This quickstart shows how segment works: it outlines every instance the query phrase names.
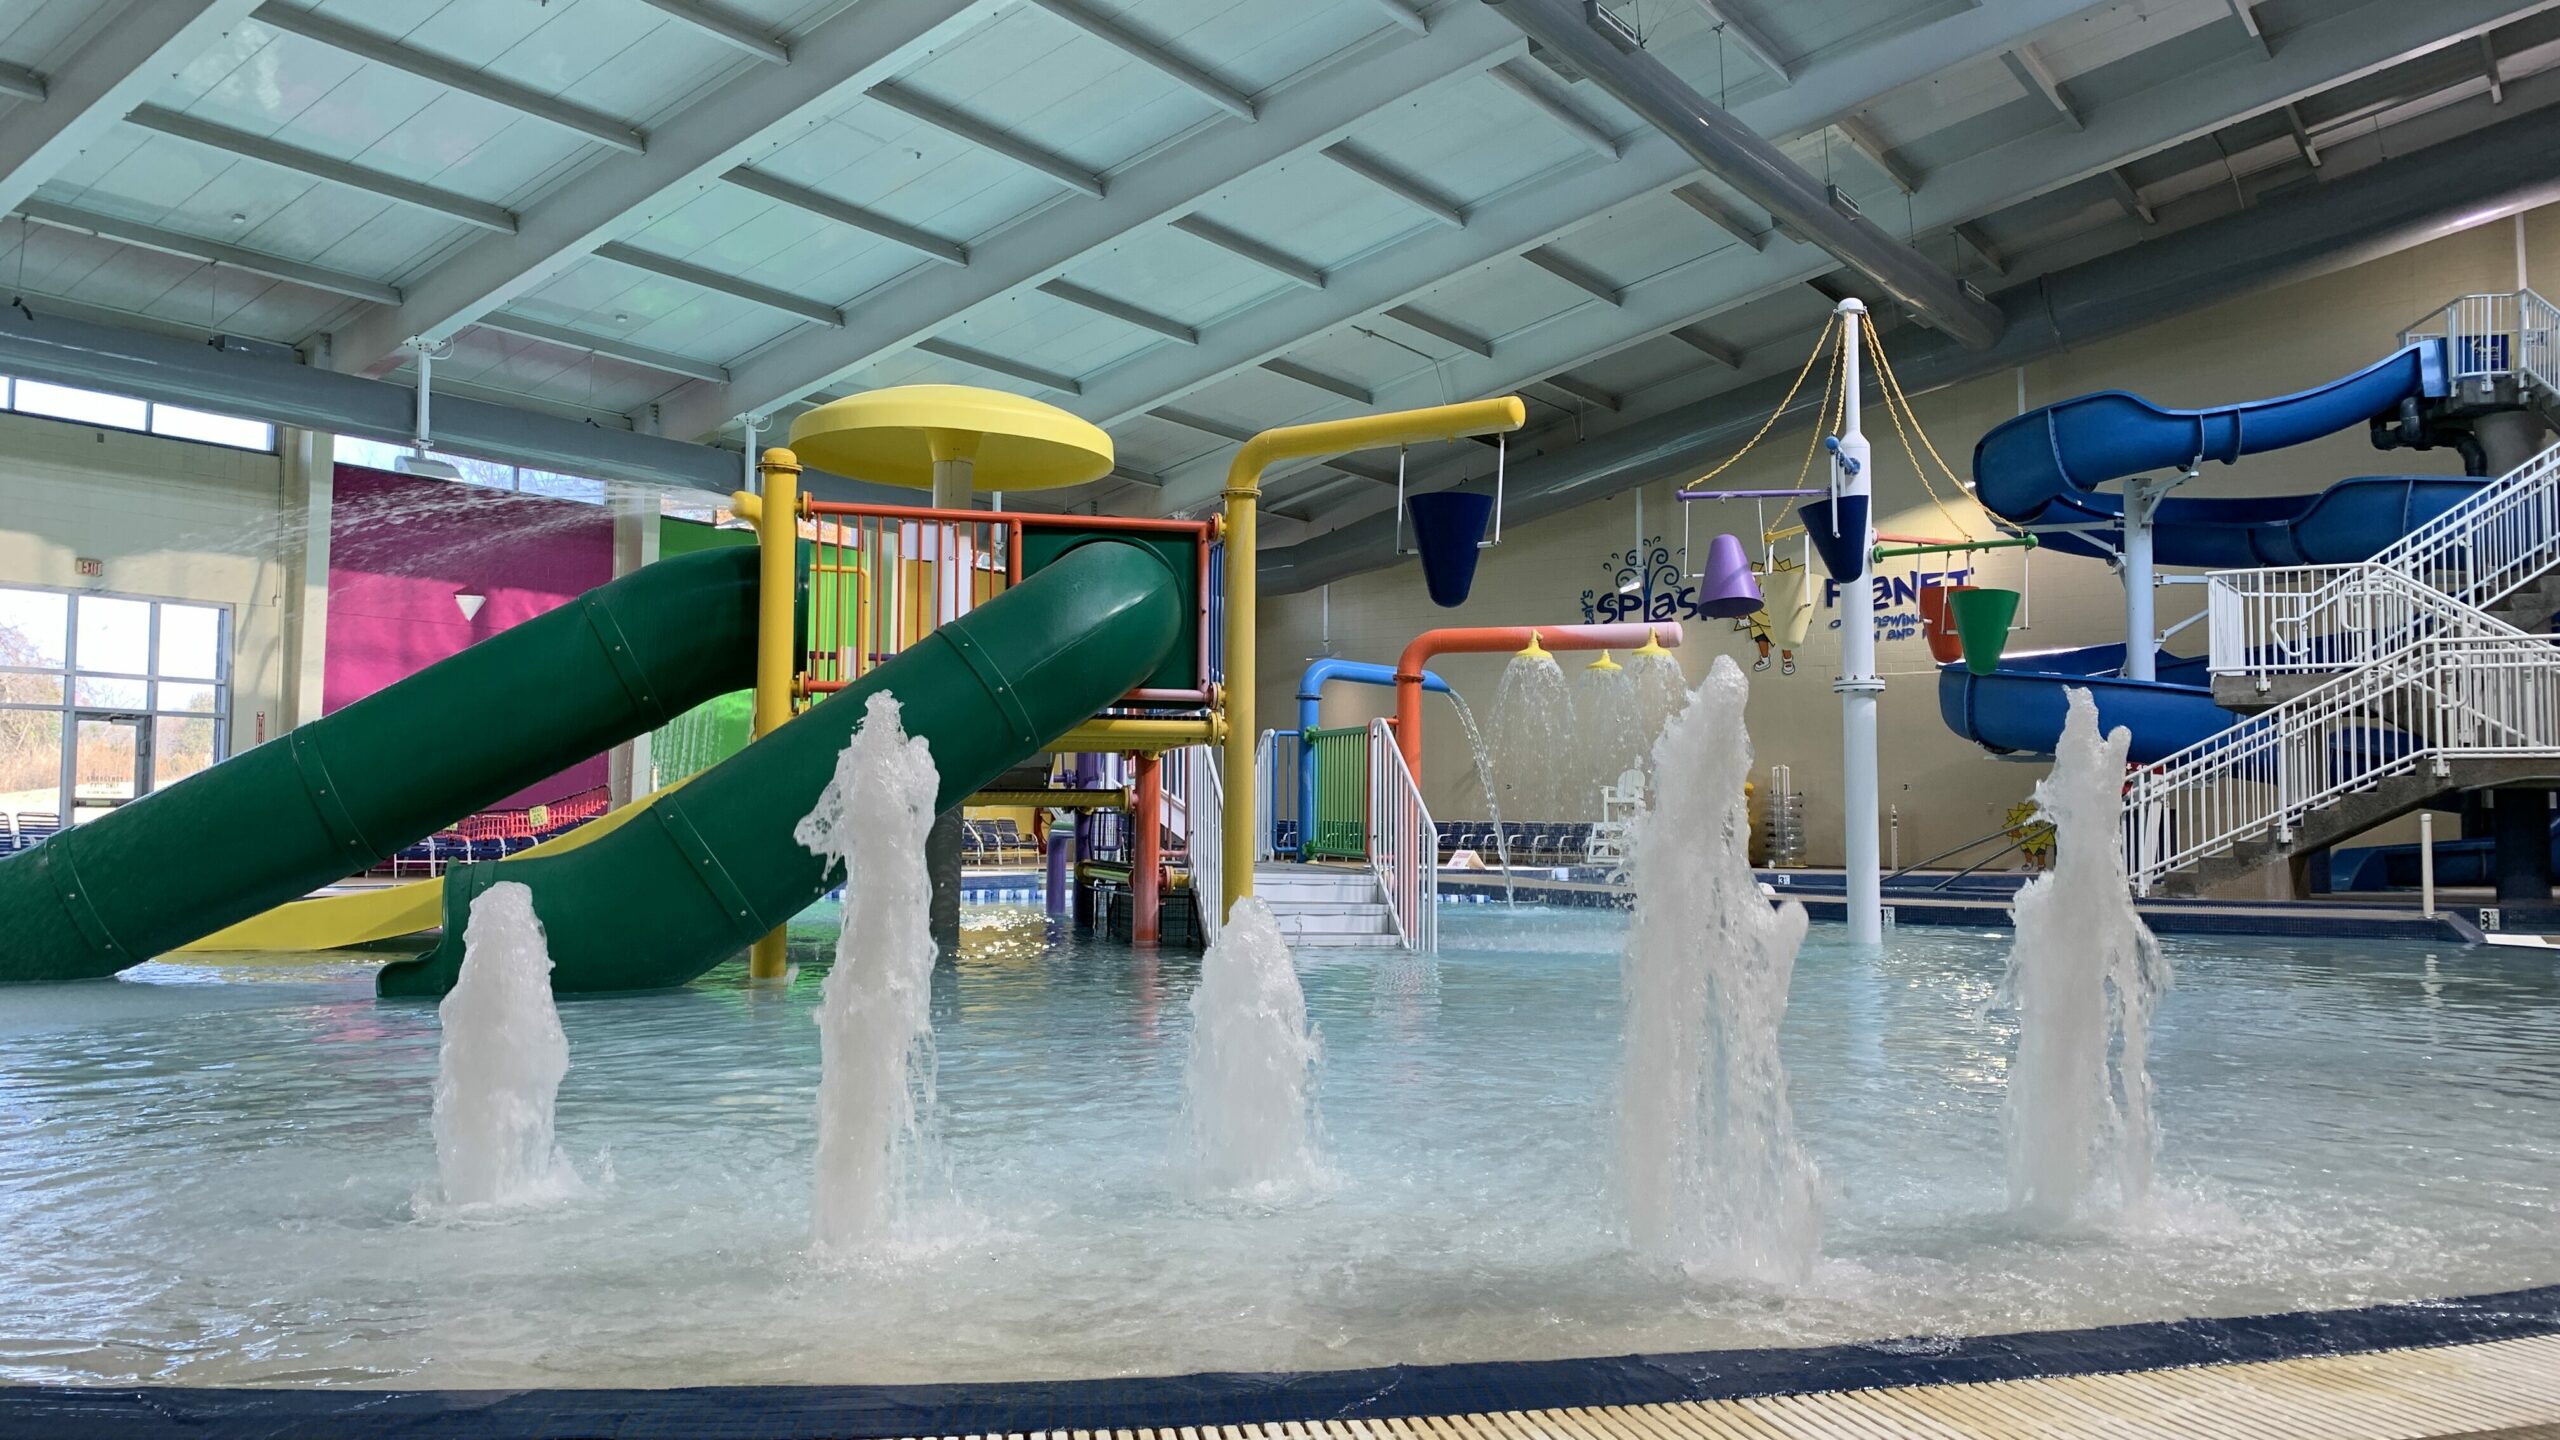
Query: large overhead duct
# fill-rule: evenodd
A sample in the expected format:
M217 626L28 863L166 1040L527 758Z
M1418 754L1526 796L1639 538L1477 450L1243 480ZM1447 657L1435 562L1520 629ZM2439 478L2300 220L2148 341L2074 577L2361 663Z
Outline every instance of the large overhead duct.
M277 358L225 351L197 342L11 308L0 309L0 373L103 391L277 424L400 444L411 441L417 401L410 386L337 373ZM446 394L435 396L434 435L438 451L604 480L691 489L726 495L741 483L741 459L737 452ZM914 492L821 476L810 489L823 497L912 504Z
M2126 333L2261 288L2288 284L2383 257L2500 218L2560 200L2560 107L2524 114L2425 150L2378 163L2356 174L2271 195L2254 208L2053 273L1996 296L2009 324L1997 346L1972 352L1944 335L1919 335L1895 348L1895 368L1907 392L1916 394L1995 373L2062 350ZM1673 475L1699 471L1739 446L1784 399L1791 377L1781 374L1553 452L1510 464L1505 514L1516 525ZM1266 593L1291 593L1397 563L1392 515L1381 514L1261 555L1260 576ZM1819 398L1804 393L1780 423L1807 423Z
M1918 318L1971 347L1987 347L2001 337L2001 311L1903 242L1851 209L1835 205L1831 188L1807 173L1772 143L1702 96L1635 42L1635 37L1600 7L1571 0L1484 0L1560 60L1658 129L1709 172L1766 210L1785 227L1864 275Z

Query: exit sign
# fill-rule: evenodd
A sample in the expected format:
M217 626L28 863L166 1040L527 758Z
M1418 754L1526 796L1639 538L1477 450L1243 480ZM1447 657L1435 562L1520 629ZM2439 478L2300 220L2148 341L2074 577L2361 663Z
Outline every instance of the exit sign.
M99 577L103 575L103 561L97 558L81 557L75 560L76 573L83 577Z

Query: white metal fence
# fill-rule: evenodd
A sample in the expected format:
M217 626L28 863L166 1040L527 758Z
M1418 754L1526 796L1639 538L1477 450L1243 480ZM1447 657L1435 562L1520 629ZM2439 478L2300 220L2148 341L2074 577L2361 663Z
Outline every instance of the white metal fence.
M2132 774L2127 800L2127 852L2135 890L2145 895L2170 872L2263 837L2287 842L2309 813L2426 765L2440 776L2454 757L2560 756L2560 636L2426 638Z
M1300 761L1297 731L1265 729L1257 740L1255 771L1258 789L1254 831L1258 859L1269 861L1284 853L1280 831L1285 820L1304 826L1304 820L1296 814L1299 803L1298 781Z
M2560 374L2560 309L2530 289L2512 292L2463 295L2406 328L2401 335L2403 345L2426 339L2443 340L2448 377L2456 382L2486 380L2515 375L2549 384Z
M2216 572L2207 578L2211 673L2265 679L2274 675L2336 673L2376 663L2422 638L2495 638L2524 632L2411 576L2379 563Z
M1371 865L1406 948L1423 953L1436 953L1438 918L1438 846L1436 826L1398 747L1390 722L1377 718L1370 726L1368 846Z
M1221 835L1224 821L1222 766L1223 750L1220 746L1196 745L1182 748L1180 769L1186 772L1186 788L1192 802L1188 849L1191 884L1204 937L1214 944L1222 924L1224 895Z

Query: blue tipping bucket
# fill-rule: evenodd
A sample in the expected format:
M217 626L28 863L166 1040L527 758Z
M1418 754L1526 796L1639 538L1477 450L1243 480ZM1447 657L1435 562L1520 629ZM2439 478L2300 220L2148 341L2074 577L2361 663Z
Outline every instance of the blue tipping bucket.
M1457 491L1413 495L1406 500L1429 597L1442 608L1458 608L1468 597L1478 562L1479 546L1493 512L1494 498L1489 495Z

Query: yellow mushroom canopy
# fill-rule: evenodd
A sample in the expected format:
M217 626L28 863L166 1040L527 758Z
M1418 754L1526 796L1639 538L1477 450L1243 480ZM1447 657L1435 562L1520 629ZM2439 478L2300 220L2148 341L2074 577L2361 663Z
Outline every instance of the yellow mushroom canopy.
M844 397L804 413L791 426L790 445L805 464L852 478L930 490L937 460L973 461L972 486L981 491L1046 489L1085 483L1110 473L1116 460L1112 440L1099 428L1053 405L1004 392L965 386L931 384L887 388Z

